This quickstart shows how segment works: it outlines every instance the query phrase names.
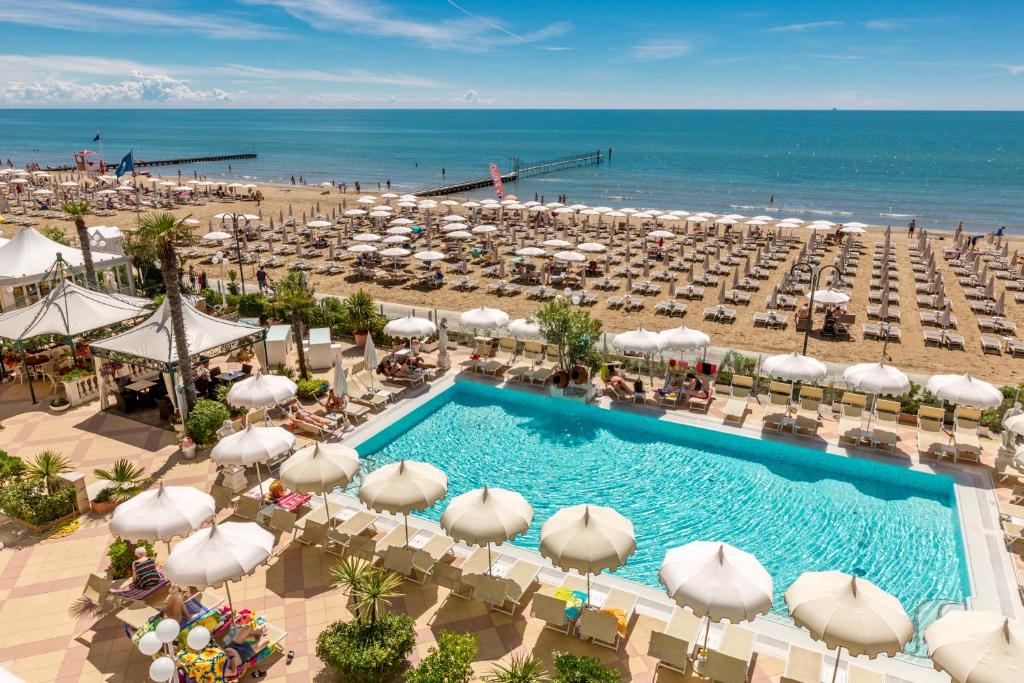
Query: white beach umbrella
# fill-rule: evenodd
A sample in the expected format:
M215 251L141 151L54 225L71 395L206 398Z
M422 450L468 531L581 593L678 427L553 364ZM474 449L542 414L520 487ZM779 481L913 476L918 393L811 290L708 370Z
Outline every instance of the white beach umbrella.
M925 631L924 636L929 655L936 669L944 671L960 683L998 683L1024 680L1024 622L1008 618L1001 614L982 611L951 611L932 623Z
M201 527L214 517L216 508L214 500L210 495L190 486L165 486L161 482L157 487L143 492L122 503L115 508L110 523L111 531L121 538L133 541L169 541L176 536L184 536Z
M652 238L659 239L672 239L675 237L675 233L665 230L660 229L658 230L654 230L648 233L647 232L647 236Z
M231 234L221 231L213 231L205 233L202 237L203 242L221 242L231 238Z
M865 579L835 571L805 572L783 594L790 614L797 626L807 628L813 638L824 642L828 648L837 648L837 654L832 680L835 681L842 647L846 648L852 656L865 655L872 658L883 652L894 657L914 635L914 626L902 606L896 598Z
M554 258L557 260L570 263L577 262L582 262L586 260L586 256L583 254L576 251L559 251L554 254Z
M371 244L363 243L358 243L347 247L347 252L358 253L369 253L376 252L378 248Z
M366 211L362 209L349 209L344 212L344 217L358 217L367 215Z
M499 545L525 533L533 522L534 510L523 496L516 492L499 488L485 487L459 495L451 500L441 518L440 525L452 539L472 545L488 547L488 575L491 567L491 544Z
M552 238L542 242L543 246L559 249L563 249L572 246L568 241L556 238Z
M851 225L847 225L840 229L840 234L863 234L867 231L862 227Z
M481 305L480 307L468 310L460 315L460 324L463 328L472 329L489 330L498 328L507 324L509 320L508 314L499 309L492 308Z
M351 237L352 240L358 242L374 242L382 240L381 236L375 233L359 233Z
M931 377L926 384L926 389L937 397L944 400L961 405L978 408L989 408L999 405L1003 400L1002 392L990 383L977 379L967 373L963 375L936 375Z
M326 506L328 503L327 494L337 487L348 485L360 470L359 454L355 449L340 443L323 443L314 441L297 450L281 464L279 474L282 485L291 490L314 494L323 494Z
M775 355L765 358L762 364L762 370L767 374L784 379L795 381L811 381L823 379L827 374L827 369L825 365L816 359L793 352L793 353Z
M378 209L369 212L368 216L372 218L390 218L392 212Z
M700 330L689 328L684 324L679 327L666 330L658 333L661 338L665 349L686 350L692 350L707 347L710 343L710 336Z
M432 464L407 460L402 460L384 466L366 475L359 492L359 499L373 510L401 514L405 517L406 546L409 540L408 527L408 515L413 512L425 510L444 498L447 494L447 476Z
M318 229L331 227L332 223L330 221L322 220L312 220L308 222L307 221L306 226L310 228Z
M466 218L459 214L451 214L444 216L441 220L444 222L465 222Z
M373 196L365 195L367 196L362 196L357 199L357 203L361 204L365 204L369 205L377 203L377 199Z
M816 303L836 305L840 305L849 303L850 299L849 295L834 289L829 288L814 291L813 296Z
M429 337L436 333L437 329L436 325L431 321L424 318L415 317L410 313L409 315L391 320L384 327L384 334L389 336L409 339L414 338L424 338Z
M444 259L444 254L437 251L427 250L425 251L421 251L414 254L414 258L426 262L430 262Z
M906 374L897 368L886 365L881 362L860 363L849 367L844 371L843 380L848 384L865 392L888 395L901 395L910 389L910 381Z
M399 247L388 247L379 252L382 256L389 258L401 258L409 255L413 252L407 249Z
M775 582L754 555L722 542L695 541L682 546L671 548L665 555L658 576L667 593L678 605L689 608L699 618L706 617L715 623L726 619L731 623L753 620L757 616L771 610Z
M210 457L212 461L225 465L232 465L244 467L255 465L262 494L262 482L259 465L291 450L296 440L295 435L286 429L279 427L260 427L250 424L247 428L224 437L211 450Z
M577 245L577 250L588 253L600 253L606 251L607 247L603 244L595 242L585 242Z
M834 226L830 223L810 223L812 224L805 225L804 228L811 231L818 232L831 231Z
M617 334L612 340L612 346L620 351L647 354L657 353L665 349L665 341L658 333L641 328Z
M408 218L397 218L389 222L389 226L408 226L414 224L414 221Z
M545 250L538 247L524 247L516 250L515 254L521 256L527 257L531 257L542 256L546 254Z
M446 233L446 238L460 240L465 240L470 239L474 236L469 232L464 230L458 229L460 230L454 230Z
M382 243L392 245L403 244L409 241L409 239L406 235L402 234L391 234L382 240ZM408 252L401 255L407 255L412 252Z
M484 224L483 225L479 225L472 228L471 232L475 234L487 234L496 232L498 229L495 225Z
M540 336L540 331L539 324L535 321L531 319L520 319L513 320L508 324L507 328L510 334L515 337L529 337L536 338Z
M234 383L230 388L227 395L227 400L230 405L238 407L257 408L267 408L283 404L296 397L297 385L287 377L273 374L264 374L258 370L254 376Z
M397 226L389 228L385 231L387 235L394 236L404 236L408 235L412 233L412 229L408 227L403 225L404 226Z

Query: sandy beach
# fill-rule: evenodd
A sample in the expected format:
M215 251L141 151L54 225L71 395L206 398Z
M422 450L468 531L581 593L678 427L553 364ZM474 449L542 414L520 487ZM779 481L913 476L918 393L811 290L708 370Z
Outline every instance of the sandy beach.
M904 225L893 225L891 238L894 262L901 279L899 286L902 342L889 344L887 351L892 363L907 371L923 373L972 371L976 375L1001 383L1019 373L1023 360L1013 358L1004 351L999 355L983 354L977 318L950 265L941 256L942 246L952 244L952 232L928 231L939 257L937 261L958 323L956 332L965 338L965 350L925 347L915 294L909 239ZM719 303L718 288L707 287L703 300L688 301L686 315L669 317L655 312L657 302L667 299L667 282L660 282L660 294L644 297L645 305L641 310L612 309L606 303L608 297L627 293L624 276L617 291L588 290L599 298L589 310L612 333L642 327L659 331L682 323L708 332L714 346L765 354L800 350L804 332L797 331L792 310L786 328L769 330L754 326L753 313L766 310L767 298L795 261L799 252L794 249L751 295L750 305L738 305L736 320L730 324L704 321L703 308ZM470 263L469 277L481 282L478 289L460 292L449 285L456 277L455 263L444 262L449 284L437 289L405 285L386 285L352 276L352 260L340 262L343 274L323 275L308 271L317 293L344 296L362 287L382 302L461 311L483 303L506 310L512 317L527 317L541 304L525 295L526 286L515 296L497 296L486 291L497 278L481 277L481 266ZM174 213L200 220L196 235L221 227L213 215L225 211L263 214L265 224L292 215L299 225L317 215L329 219L359 205L353 187L345 195L335 188L260 184L263 202L237 200L228 203L212 198L201 204L188 204L177 208ZM872 253L875 245L884 239L884 229L875 226L859 237L863 245L860 269L852 283L848 312L856 315L849 340L823 339L813 332L807 353L820 359L836 363L878 360L883 342L863 339L862 326L866 322ZM87 225L114 225L129 231L137 219L134 211L117 211L110 215L87 217ZM189 261L212 278L219 277L220 267L208 262L212 249L200 247L204 254ZM1006 296L1005 319L1024 326L1024 315L1011 290ZM58 225L73 234L72 222L39 219L35 226ZM1009 253L1024 246L1024 238L1008 235ZM280 277L287 271L285 266L268 269L271 281ZM833 246L825 255L821 264L831 263L839 251ZM724 211L719 207L687 207L686 211ZM1 226L7 238L18 228L9 222ZM797 229L792 234L805 241L810 237L810 231ZM1003 291L1006 280L995 280L995 298ZM254 281L255 265L246 265L246 280ZM326 263L326 248L318 259L308 259L314 266ZM652 271L664 269L664 262L652 263ZM679 285L686 284L686 273L678 274ZM681 223L663 226L681 232ZM287 264L296 261L296 255L282 257ZM666 250L676 253L675 244L666 243ZM634 259L640 241L634 236ZM562 216L558 222L559 229L568 224ZM435 250L444 246L440 240L433 241ZM817 314L815 330L820 328L821 314ZM603 253L593 259L603 266ZM438 212L449 208L440 206L433 212L435 220ZM330 228L330 242L335 245L335 235ZM978 247L987 248L988 242L982 239ZM466 209L455 207L456 212L467 213Z

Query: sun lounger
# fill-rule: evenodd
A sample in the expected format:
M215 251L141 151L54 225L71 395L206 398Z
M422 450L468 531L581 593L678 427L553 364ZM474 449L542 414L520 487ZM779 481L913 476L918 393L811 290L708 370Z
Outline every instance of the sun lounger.
M593 643L617 650L621 641L624 641L628 634L628 625L638 601L637 594L612 587L600 609L585 609L582 613L580 619L580 637L589 638ZM624 620L625 624L620 623Z
M816 437L819 426L819 411L823 393L822 388L805 385L801 387L796 415L796 423L795 428L797 432L808 432Z
M920 406L917 417L917 439L919 456L923 459L928 458L940 458L949 446L949 438L942 428L945 411L941 408L929 406Z
M658 660L658 667L662 666L685 674L690 662L690 657L699 632L701 621L689 610L677 608L663 631L652 631L647 655Z
M234 494L230 489L218 484L211 485L210 494L214 500L216 510L225 510L233 507Z
M981 445L978 436L978 427L980 420L980 410L959 406L954 416L954 442L957 460L964 460L976 462L980 459L981 451Z
M704 388L705 394L703 397L695 396L687 400L689 410L707 414L714 400L714 382L713 378L707 375L700 375L700 379Z
M769 386L769 400L765 407L762 419L765 426L770 428L781 429L788 417L790 400L792 391L792 384L780 382L772 382Z
M554 374L558 367L558 349L549 344L545 357L536 368L529 373L530 382L533 384L546 385Z
M545 627L566 634L574 622L567 613L568 602L560 597L555 597L555 593L562 589L570 593L574 592L585 593L587 585L583 577L572 574L566 574L559 586L544 585L534 594L531 603L531 616L540 619L545 622Z
M880 448L887 449L894 454L898 442L898 420L900 412L900 403L893 401L875 399L874 414L870 433L867 437L873 448Z
M512 616L516 605L509 606L508 592L509 582L503 578L487 575L478 577L472 593L472 597L486 603L491 610Z
M822 667L824 659L821 653L794 645L790 645L786 660L785 669L779 683L820 683L822 679Z
M751 377L742 375L733 375L730 387L730 394L724 408L724 421L731 422L742 423L745 417L748 407L751 392L753 385L753 380Z
M864 438L863 427L863 414L866 403L866 396L850 392L845 392L841 399L841 410L838 428L839 441L857 444Z
M719 643L718 647L709 651L704 673L709 679L717 683L746 683L749 679L749 674L756 634L748 629L731 623L726 625Z
M327 524L314 520L306 520L302 526L301 532L297 535L295 540L301 544L309 546L327 546L328 528Z
M364 390L387 394L391 400L396 400L406 393L407 388L386 378L383 379L374 375L373 371L365 368L358 372L354 373L353 378Z
M853 663L847 665L846 678L847 683L884 683L885 677L882 673L872 670L863 668Z
M456 556L450 555L435 563L432 568L431 573L433 583L450 590L453 595L465 599L470 599L472 591L472 586L464 580L467 566L472 567L479 563L486 569L487 557L487 550L483 548L478 548L469 556L459 561Z
M292 512L283 508L275 506L272 511L267 525L269 529L276 531L283 535L289 533L294 533L295 529L294 526L298 516L295 512Z
M422 574L417 572L414 566L415 549L405 547L401 545L396 545L387 548L383 555L383 567L404 577L416 583L423 584L426 577Z
M259 513L262 507L262 500L243 495L239 497L232 516L248 521L256 521Z

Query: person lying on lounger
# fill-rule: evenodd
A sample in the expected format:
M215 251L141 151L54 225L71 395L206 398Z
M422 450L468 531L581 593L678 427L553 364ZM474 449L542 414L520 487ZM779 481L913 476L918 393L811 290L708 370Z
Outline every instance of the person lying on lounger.
M697 377L696 374L691 372L687 374L686 395L687 399L706 399L709 395L700 378Z
M293 402L288 409L289 413L292 418L324 428L332 428L336 425L332 420L318 416L306 410L302 409L297 402Z
M228 659L227 672L228 676L236 676L242 672L247 662L251 661L267 644L265 637L266 633L265 627L254 627L251 622L246 622L237 627L233 634L228 636L222 641L225 653ZM244 620L248 615L241 614L236 617L237 620Z
M204 610L191 611L180 593L176 590L172 589L165 600L162 610L162 614L163 618L175 619L178 622L180 627L183 627Z
M610 372L607 382L608 385L618 390L628 391L629 389L627 384L623 377L618 374L617 370L613 368Z

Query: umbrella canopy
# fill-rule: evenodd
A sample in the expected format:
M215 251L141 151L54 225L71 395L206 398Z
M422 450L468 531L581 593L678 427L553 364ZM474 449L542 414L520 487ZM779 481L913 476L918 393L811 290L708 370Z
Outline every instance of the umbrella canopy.
M511 320L507 327L509 333L516 337L540 337L540 332L539 324L531 319L520 319Z
M452 499L441 518L440 525L453 539L473 545L500 544L526 532L532 523L534 516L533 508L520 493L503 489L485 487L470 491Z
M779 378L798 381L822 380L827 374L827 369L825 365L816 359L793 352L793 353L770 356L763 361L762 368L765 373Z
M797 625L808 629L815 639L824 641L829 648L846 648L854 656L865 654L872 657L884 652L894 657L913 636L915 628L898 600L867 580L836 571L805 572L785 591L785 600L792 618Z
M828 304L847 304L850 300L850 296L842 292L830 288L813 291L814 302Z
M433 465L416 461L402 460L382 467L368 474L365 478L359 493L359 498L369 507L375 510L406 514L431 507L447 495L447 476Z
M352 448L339 443L328 443L312 442L298 450L282 463L279 474L282 485L289 489L308 493L325 494L337 487L347 485L356 475L360 468L359 454Z
M114 511L110 524L111 530L119 537L133 541L168 541L177 536L184 536L201 527L215 516L215 502L211 496L193 487L183 486L165 486L161 482L156 489L149 489L120 504Z
M283 404L296 396L297 385L285 376L269 374L264 376L258 369L254 376L234 383L230 388L227 395L228 404L238 407L257 408L267 408Z
M445 255L441 252L429 250L417 252L412 256L415 258L422 261L429 262L435 261L443 259Z
M459 320L462 328L479 329L494 329L506 325L509 320L508 314L501 310L482 306L472 309L461 314Z
M389 321L384 328L384 333L389 336L403 338L422 338L429 337L435 334L437 330L436 325L432 322L424 318L417 318L410 313L409 315Z
M906 374L892 366L888 366L881 362L875 363L863 363L850 366L844 371L843 378L847 384L864 391L889 395L902 395L910 389L910 381Z
M255 523L222 522L200 530L177 544L171 551L164 566L164 574L172 583L180 586L215 587L250 573L271 556L275 536Z
M1024 623L993 613L981 611L952 611L934 622L926 629L924 637L935 668L947 672L954 680L964 683L995 683L1024 680Z
M280 427L258 427L250 425L245 429L223 438L213 448L210 456L212 460L221 464L245 466L265 462L288 451L294 446L296 438L292 432Z
M771 609L774 586L773 579L754 555L721 542L696 541L669 550L666 554L659 572L659 579L672 599L681 606L690 608L698 617L706 616L713 621L727 620L733 623L750 620Z
M630 352L646 354L659 352L665 348L665 342L658 333L640 328L635 330L617 334L612 340L612 346L624 352Z
M545 250L538 247L524 247L516 250L515 254L520 256L529 257L542 256L546 254Z
M704 332L681 325L680 327L667 330L658 333L664 344L664 349L689 350L704 348L710 344L710 337Z
M615 569L623 565L636 549L633 523L611 508L591 505L578 505L560 509L543 524L541 531L540 553L563 571L572 569L588 574Z
M26 307L14 309L0 315L0 337L15 340L24 340L35 336L47 334L75 337L89 331L127 321L148 313L146 308L151 302L145 299L108 294L90 290L68 281L62 281L40 300Z
M963 375L937 375L930 377L925 388L939 398L957 404L978 408L987 408L999 405L1003 400L1002 392L990 383L977 379L967 373Z

